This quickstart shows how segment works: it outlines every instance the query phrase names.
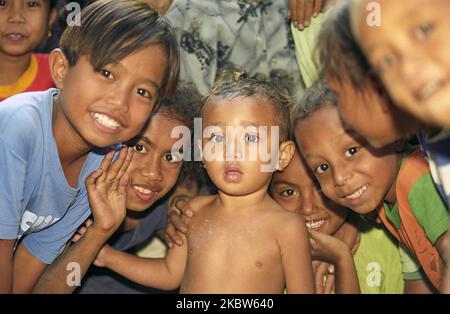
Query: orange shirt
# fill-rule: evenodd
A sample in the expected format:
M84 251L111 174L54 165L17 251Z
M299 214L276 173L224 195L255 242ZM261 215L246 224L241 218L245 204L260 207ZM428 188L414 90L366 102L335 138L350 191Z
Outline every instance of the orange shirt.
M422 175L429 175L430 171L427 163L420 150L416 149L404 159L396 181L396 199L401 223L398 229L391 220L387 216L385 207L381 206L378 211L378 215L387 229L415 255L427 276L436 288L439 289L441 284L442 266L442 261L436 248L433 243L429 240L423 227L419 223L417 218L412 210L409 198L412 188ZM436 208L425 208L430 211L436 210Z
M30 64L28 68L22 75L19 80L9 85L0 85L0 101L4 99L19 93L35 91L41 91L46 90L54 86L51 76L50 70L48 62L48 54L32 54Z

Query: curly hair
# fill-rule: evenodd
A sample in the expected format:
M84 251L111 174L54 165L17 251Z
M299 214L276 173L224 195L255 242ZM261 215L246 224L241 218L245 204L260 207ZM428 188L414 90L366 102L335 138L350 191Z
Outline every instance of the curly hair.
M289 113L293 103L293 99L286 91L276 84L267 81L249 78L246 72L239 71L224 71L211 91L204 98L201 104L200 113L202 113L212 98L219 98L231 100L237 97L259 97L265 99L273 108L278 118L280 129L280 138L282 142L290 138Z

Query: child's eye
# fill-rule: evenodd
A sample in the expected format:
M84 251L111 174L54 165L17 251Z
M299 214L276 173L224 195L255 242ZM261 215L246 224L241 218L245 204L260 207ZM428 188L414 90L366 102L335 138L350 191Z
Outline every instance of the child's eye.
M2 0L0 0L0 8L2 6L6 6L7 2L8 1Z
M133 146L133 150L140 153L145 153L147 152L146 148L142 145L141 144L137 144Z
M212 141L216 143L220 143L224 141L224 136L220 134L213 134L211 138Z
M282 194L280 195L284 197L288 197L295 196L296 195L296 191L292 189L289 188L284 190L279 194Z
M259 141L259 139L258 135L254 134L248 134L245 136L245 140L246 142L255 143Z
M173 154L169 153L167 154L165 154L163 158L164 160L172 163L176 163L180 161L181 161L181 155L177 154Z
M29 2L28 3L28 7L31 8L40 7L40 3L36 1L31 1Z
M386 71L391 67L396 64L397 60L396 56L392 54L389 54L385 56L378 62L378 66L377 67L380 73L382 73Z
M137 92L140 96L142 96L151 100L152 98L153 100L153 97L151 93L144 89L140 88L139 89L138 87Z
M114 78L113 74L109 71L105 69L101 69L99 72L100 74L106 78L110 79L114 79Z
M323 174L325 172L329 169L329 166L326 164L322 164L318 166L315 170L315 172L319 174Z
M421 25L416 29L415 34L416 38L420 40L423 40L427 38L432 31L434 27L435 26L429 23L426 23Z
M350 157L354 155L358 152L359 152L360 148L356 147L352 147L350 148L345 152L345 156L348 157Z

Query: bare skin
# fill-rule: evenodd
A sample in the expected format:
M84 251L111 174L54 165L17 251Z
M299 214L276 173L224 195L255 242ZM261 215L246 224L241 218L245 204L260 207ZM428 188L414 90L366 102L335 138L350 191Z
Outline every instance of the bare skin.
M236 208L223 208L219 196L215 196L198 197L191 201L190 206L196 214L188 223L188 233L182 246L172 246L165 260L145 260L132 256L127 260L123 259L121 265L117 265L118 256L124 254L106 246L97 257L96 265L107 267L139 283L172 290L181 284L181 293L281 293L286 285L289 293L310 293L314 292L310 259L307 253L308 241L304 220L297 215L286 211L267 195L257 199L247 207L236 210ZM139 274L131 275L135 270L139 264L141 270ZM278 227L281 223L284 227L281 231ZM284 236L288 232L290 237ZM291 241L285 238L296 239Z

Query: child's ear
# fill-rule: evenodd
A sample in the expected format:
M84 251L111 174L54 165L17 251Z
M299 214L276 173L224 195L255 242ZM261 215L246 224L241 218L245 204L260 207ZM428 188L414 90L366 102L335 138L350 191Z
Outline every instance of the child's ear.
M53 81L55 85L58 89L63 89L64 85L63 83L69 66L68 61L65 55L61 49L54 49L49 55L49 61L50 69Z
M47 26L50 31L53 27L57 18L58 14L57 15L57 11L54 7L53 9L51 9L49 13L48 24Z
M291 141L286 141L280 144L279 159L276 168L276 170L281 171L285 169L289 164L295 152L295 143Z

